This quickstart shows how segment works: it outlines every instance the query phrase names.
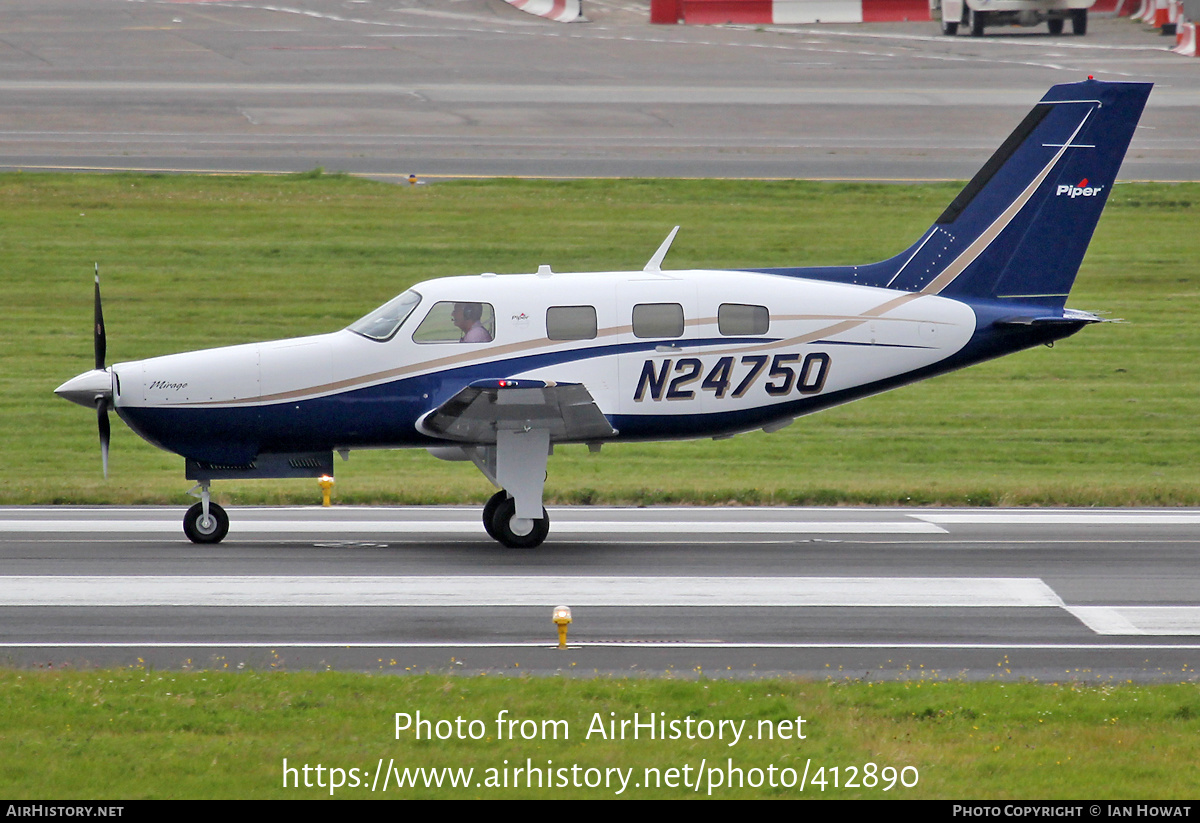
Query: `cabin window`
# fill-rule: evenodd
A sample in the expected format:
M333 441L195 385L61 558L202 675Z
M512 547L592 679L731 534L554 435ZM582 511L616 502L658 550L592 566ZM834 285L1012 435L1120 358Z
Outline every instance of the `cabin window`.
M410 289L347 327L351 331L373 340L385 341L390 339L421 300L421 296Z
M639 338L673 338L682 336L684 329L684 315L682 305L675 303L636 304L633 309L633 334Z
M759 335L767 333L769 326L769 313L767 308L763 306L725 303L720 305L718 313L718 322L719 330L722 335Z
M418 343L488 343L494 340L495 322L493 307L489 304L471 301L440 301L434 304L413 334L413 340Z
M547 308L546 317L547 337L551 340L582 340L595 339L597 335L597 316L595 306L555 306Z

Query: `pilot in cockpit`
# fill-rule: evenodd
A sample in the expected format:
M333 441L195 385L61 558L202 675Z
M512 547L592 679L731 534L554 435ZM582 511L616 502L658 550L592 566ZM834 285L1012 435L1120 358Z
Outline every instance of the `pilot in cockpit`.
M473 302L459 302L454 305L451 316L453 324L463 332L459 342L472 343L484 343L492 341L492 335L482 323L483 308L481 303Z

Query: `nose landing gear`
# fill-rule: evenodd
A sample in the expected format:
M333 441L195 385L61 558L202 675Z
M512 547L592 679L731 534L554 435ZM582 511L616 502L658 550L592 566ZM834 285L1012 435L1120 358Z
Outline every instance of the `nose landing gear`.
M222 507L211 501L208 483L199 484L201 501L188 508L183 520L183 528L186 536L194 543L202 544L209 543L213 544L218 543L226 536L229 526L229 517Z

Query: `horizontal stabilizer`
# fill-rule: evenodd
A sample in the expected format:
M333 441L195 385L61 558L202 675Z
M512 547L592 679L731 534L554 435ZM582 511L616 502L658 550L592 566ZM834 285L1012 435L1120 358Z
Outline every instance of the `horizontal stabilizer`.
M1100 317L1092 313L1073 309L1064 309L1061 313L1040 315L1016 315L1003 317L993 322L995 326L1056 326L1081 328L1086 325L1097 323L1113 322L1117 321Z

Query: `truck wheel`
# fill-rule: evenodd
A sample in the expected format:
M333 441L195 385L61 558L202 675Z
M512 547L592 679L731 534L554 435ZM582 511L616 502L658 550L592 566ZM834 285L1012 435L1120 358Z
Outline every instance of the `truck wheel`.
M1087 31L1088 13L1088 9L1077 9L1071 11L1072 30L1073 34L1079 36L1085 35Z
M948 20L943 12L941 22L941 30L943 35L950 36L956 36L958 29L958 22Z
M982 36L984 32L986 13L973 10L969 10L969 23L971 31L971 36L976 37Z
M1048 20L1048 30L1051 35L1061 35L1064 28L1064 20L1060 18L1056 18Z

